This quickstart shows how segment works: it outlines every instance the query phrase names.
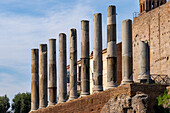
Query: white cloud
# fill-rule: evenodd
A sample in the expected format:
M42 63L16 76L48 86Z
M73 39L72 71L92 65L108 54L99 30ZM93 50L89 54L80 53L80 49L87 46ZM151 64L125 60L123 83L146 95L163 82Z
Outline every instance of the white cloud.
M31 72L30 71L31 48L39 48L39 43L48 43L48 39L51 37L58 38L58 34L61 32L65 32L67 35L67 52L69 49L69 29L73 28L77 28L78 32L78 58L80 58L80 23L82 19L86 19L90 20L90 41L91 49L92 51L93 25L93 14L96 12L101 12L103 15L103 46L107 47L106 46L106 34L107 29L106 24L106 17L107 7L111 4L117 4L118 12L119 13L117 23L118 21L118 41L121 42L121 21L127 18L132 17L133 9L137 6L132 6L126 7L125 11L121 10L122 6L127 5L125 0L116 1L118 0L111 1L95 0L86 0L88 1L80 0L74 1L74 3L70 2L66 3L66 1L59 2L55 0L39 0L31 1L33 0L28 1L18 0L3 0L0 4L3 5L12 6L13 9L17 7L21 8L29 8L30 11L35 11L34 15L28 14L24 13L21 14L10 10L6 10L0 11L0 49L1 53L0 58L0 67L15 70L16 73L12 74L7 72L3 72L3 70L0 70L0 80L3 80L0 84L0 95L4 95L6 93L11 97L20 92L30 91L30 83L31 85L30 76ZM127 2L134 2L134 0L130 0ZM35 14L42 13L43 15L36 15ZM69 59L69 52L68 51L67 58ZM19 78L25 79L24 81ZM56 43L58 44L58 39Z
M0 35L0 49L1 53L0 58L0 67L6 68L10 70L16 70L14 71L18 73L10 74L7 72L3 72L3 70L0 70L0 76L1 80L0 85L0 95L2 95L6 94L12 99L14 95L20 92L23 92L30 91L30 74L31 74L30 70L31 48L35 48L33 47L39 48L39 44L42 43L48 43L48 38L53 37L58 38L58 34L61 32L65 32L67 35L67 44L69 44L69 29L73 27L78 29L79 35L80 33L80 22L83 18L90 19L89 12L92 12L92 8L88 6L84 6L83 4L78 3L71 7L65 9L61 11L57 11L56 8L51 8L48 12L47 10L45 16L38 17L27 15L21 15L9 12L0 13ZM24 79L26 80L21 80L20 77ZM78 40L80 41L80 34ZM66 47L69 48L69 46ZM58 39L57 42L58 44Z

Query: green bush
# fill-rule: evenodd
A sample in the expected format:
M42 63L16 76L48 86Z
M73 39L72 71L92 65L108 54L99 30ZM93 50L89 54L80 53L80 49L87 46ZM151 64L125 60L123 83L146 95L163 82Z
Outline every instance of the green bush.
M167 105L169 108L170 106L168 103L168 99L170 99L170 95L168 94L168 90L165 90L163 96L161 96L157 97L157 105L155 106L155 110L156 112L154 113L169 113L169 110L163 107L163 104Z
M166 90L165 89L164 94L165 95L157 97L158 102L158 106L163 106L161 105L165 104L167 105L168 103L168 99L170 99L170 95L168 94L168 90ZM168 106L170 106L169 104Z
M10 108L9 97L8 99L7 95L3 96L0 96L0 113L8 113L8 109Z

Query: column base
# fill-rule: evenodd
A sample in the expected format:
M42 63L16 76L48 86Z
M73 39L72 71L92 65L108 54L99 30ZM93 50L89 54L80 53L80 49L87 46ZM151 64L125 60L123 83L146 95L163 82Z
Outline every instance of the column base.
M105 90L111 89L117 87L117 81L116 83L110 82L111 83L108 82L106 86Z
M144 75L139 75L137 81L135 82L142 83L149 83L150 84L155 83L155 81L151 79L149 74L142 74Z
M56 104L58 104L66 102L66 100L62 99L63 100L58 100L58 103Z
M35 110L30 110L29 113L33 112L31 111L37 111Z
M41 109L46 108L46 106L41 106L37 109Z
M129 79L123 79L121 82L120 86L128 84L134 83L134 81Z
M95 93L103 91L103 86L99 85L94 85L93 89L93 93Z
M56 102L54 103L50 102L49 101L48 106L52 106L56 104L58 103Z
M75 96L76 97L69 97L68 101L69 101L79 98Z
M82 97L90 95L90 92L81 92L80 97Z

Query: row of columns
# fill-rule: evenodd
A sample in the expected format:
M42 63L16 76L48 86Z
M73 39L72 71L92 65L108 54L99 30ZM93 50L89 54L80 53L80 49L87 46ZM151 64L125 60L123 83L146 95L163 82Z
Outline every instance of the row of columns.
M34 110L44 108L48 105L49 106L57 104L57 86L56 53L56 39L49 39L49 76L48 81L49 97L49 101L47 104L47 72L48 74L47 67L47 44L40 44L40 85L39 82L39 49L32 49L31 74L31 110ZM116 6L109 6L107 10L107 78L106 89L111 89L109 88L117 87L117 68L116 39ZM95 13L93 19L93 58L94 84L93 91L94 93L98 92L103 91L103 72L102 49L102 13ZM132 21L128 19L122 22L122 81L121 85L133 83L132 58ZM81 93L80 97L85 96L90 94L90 63L89 50L90 46L89 41L89 20L82 20L81 23ZM66 36L64 33L60 33L59 36L59 98L58 103L62 103L67 101L67 82L66 78L67 74L66 64L67 66ZM70 32L70 93L69 100L72 100L78 98L77 95L77 33L76 29L71 29ZM139 78L141 82L144 79L148 79L149 73L149 69L147 64L148 62L148 49L142 41L139 45L140 56L139 61L140 59L140 74Z

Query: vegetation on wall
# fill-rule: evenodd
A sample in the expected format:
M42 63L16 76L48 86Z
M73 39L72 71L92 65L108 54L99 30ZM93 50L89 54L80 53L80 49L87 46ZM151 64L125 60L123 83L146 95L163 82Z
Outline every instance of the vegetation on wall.
M169 109L170 107L170 102L169 104L170 99L170 95L168 94L168 90L165 90L163 96L161 96L157 97L157 102L156 109L156 113L169 113L168 107Z

